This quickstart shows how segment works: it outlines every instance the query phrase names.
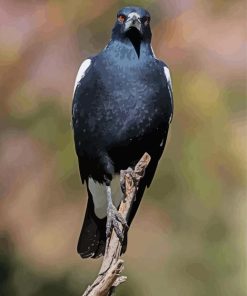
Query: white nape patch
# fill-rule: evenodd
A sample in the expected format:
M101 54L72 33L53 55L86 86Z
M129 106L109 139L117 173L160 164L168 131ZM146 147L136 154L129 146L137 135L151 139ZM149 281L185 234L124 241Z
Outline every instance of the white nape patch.
M97 217L101 219L107 216L107 203L106 186L97 182L96 182L91 178L89 178L88 185L90 191L92 195L94 204L94 210ZM123 196L120 185L120 179L119 175L115 175L112 181L111 182L112 200L115 207L118 207L121 201Z
M86 70L88 69L91 63L91 59L86 59L81 65L78 71L75 82L74 87L74 88L73 95L74 93L76 88L80 81L85 75Z

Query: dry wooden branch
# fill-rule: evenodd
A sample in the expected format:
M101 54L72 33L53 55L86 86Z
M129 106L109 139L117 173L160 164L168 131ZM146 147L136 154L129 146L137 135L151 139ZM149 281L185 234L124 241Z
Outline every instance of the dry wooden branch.
M111 235L107 240L105 253L99 274L93 284L88 287L82 296L108 296L112 295L113 290L120 284L128 278L120 275L124 267L124 261L120 259L122 245L114 230ZM134 170L130 169L130 168L125 171L121 171L120 175L120 179L124 181L125 186L124 199L120 204L119 211L124 218L127 219L129 213L137 191L140 179L144 176L146 167L147 167L151 159L149 154L145 153L135 167ZM124 232L122 225L119 225L122 232Z

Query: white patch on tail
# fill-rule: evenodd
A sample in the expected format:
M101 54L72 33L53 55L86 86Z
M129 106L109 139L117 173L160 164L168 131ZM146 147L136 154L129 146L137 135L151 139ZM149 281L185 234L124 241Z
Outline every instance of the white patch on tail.
M92 195L94 204L94 210L97 217L101 219L107 216L107 203L106 186L97 182L96 182L91 178L89 178L88 185L90 191ZM115 175L112 181L111 180L112 201L116 208L119 206L123 196L120 185L120 179L119 175Z

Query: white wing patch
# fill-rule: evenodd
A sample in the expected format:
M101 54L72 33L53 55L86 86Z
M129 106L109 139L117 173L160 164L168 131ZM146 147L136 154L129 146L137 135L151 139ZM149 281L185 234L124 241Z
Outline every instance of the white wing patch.
M164 69L164 73L167 80L169 93L170 93L172 107L173 109L173 99L172 88L172 84L171 77L169 69L165 66ZM170 117L169 123L171 123L173 115L173 111Z
M85 75L86 70L88 69L91 64L91 59L86 59L81 65L78 71L76 78L74 88L74 92L72 93L74 93L77 86L81 80Z
M165 66L164 69L164 73L166 77L167 80L170 93L172 96L171 91L172 93L172 84L171 77L169 69Z
M89 178L88 185L93 198L94 206L94 211L97 217L101 219L107 216L107 203L106 186L97 182L96 182L91 178ZM119 175L115 175L112 181L111 182L111 187L113 204L117 207L118 207L121 201L123 196L120 185L120 180Z

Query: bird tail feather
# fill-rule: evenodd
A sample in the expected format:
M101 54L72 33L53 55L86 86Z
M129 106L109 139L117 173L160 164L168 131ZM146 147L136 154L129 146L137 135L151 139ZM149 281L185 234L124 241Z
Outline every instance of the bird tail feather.
M77 247L77 251L82 258L97 258L103 256L105 252L106 242L106 224L107 218L100 219L95 215L93 198L87 183L88 201L85 216L78 243ZM127 230L125 231L121 254L125 253L127 246Z
M92 196L88 189L88 201L84 220L79 239L77 247L77 251L82 258L97 258L103 255L105 251L106 237L106 218L100 219L95 215L94 210L94 206Z

